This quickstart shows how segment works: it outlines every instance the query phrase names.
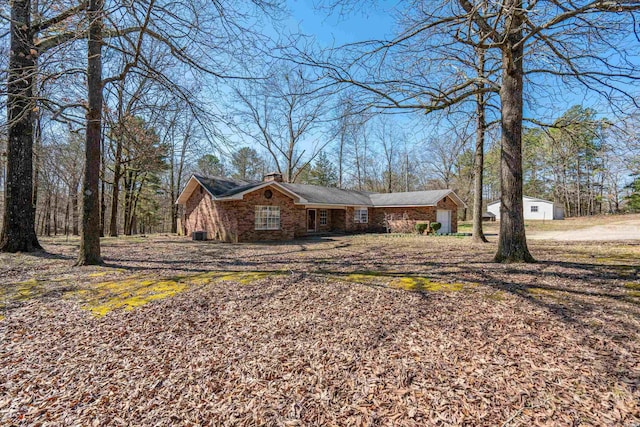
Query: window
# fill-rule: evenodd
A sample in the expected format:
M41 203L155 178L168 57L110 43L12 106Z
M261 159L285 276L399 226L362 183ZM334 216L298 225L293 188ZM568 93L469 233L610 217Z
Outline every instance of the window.
M280 207L276 206L256 206L255 217L255 230L280 230Z
M368 209L366 208L357 208L359 209L355 209L355 213L354 220L355 223L368 223Z
M319 217L320 221L320 225L327 225L327 210L323 209L324 210L320 210Z
M538 206L534 205L532 206L531 207L531 211L532 213L537 212L538 212Z

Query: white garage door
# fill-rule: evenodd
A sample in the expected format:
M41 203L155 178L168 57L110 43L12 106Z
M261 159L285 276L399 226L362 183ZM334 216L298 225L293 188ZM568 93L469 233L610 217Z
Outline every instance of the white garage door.
M438 233L441 234L446 234L451 233L451 210L437 210L437 221L442 225Z

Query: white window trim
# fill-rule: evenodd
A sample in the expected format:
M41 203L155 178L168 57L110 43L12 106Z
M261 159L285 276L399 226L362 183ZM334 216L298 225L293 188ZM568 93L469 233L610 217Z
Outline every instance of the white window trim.
M530 211L531 213L535 213L539 212L538 205L531 205L531 209Z
M275 206L255 205L255 230L281 230L280 215L280 206Z
M368 208L356 208L354 211L354 223L361 223L365 224L368 223ZM364 215L362 214L364 211Z
M328 210L324 209L321 209L319 212L319 224L322 225L327 225L328 223Z

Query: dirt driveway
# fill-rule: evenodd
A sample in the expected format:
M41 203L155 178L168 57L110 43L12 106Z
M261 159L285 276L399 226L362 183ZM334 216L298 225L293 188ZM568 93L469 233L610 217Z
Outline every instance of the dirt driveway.
M537 230L527 230L527 237L531 239L569 241L607 241L630 240L640 240L640 218L626 219L619 220L605 217L601 225L594 225L585 227L562 230L545 231Z

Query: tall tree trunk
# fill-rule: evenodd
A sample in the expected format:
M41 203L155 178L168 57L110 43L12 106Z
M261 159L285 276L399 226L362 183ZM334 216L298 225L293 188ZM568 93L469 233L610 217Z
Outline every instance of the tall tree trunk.
M38 190L41 163L42 141L42 132L41 121L39 111L34 114L35 118L34 135L34 146L33 165L34 169L33 178L33 187L32 204L37 211Z
M105 139L104 137L105 129L103 129L101 137L101 164L100 181L101 185L100 196L100 237L105 237L106 213L106 198L105 194L106 186L106 168L105 143Z
M64 232L65 236L69 236L69 230L70 210L70 206L71 202L70 201L70 197L68 197L67 200L65 209L64 224Z
M74 187L70 189L71 207L72 211L71 213L72 221L72 234L75 236L79 235L79 208L78 204L79 200L78 195L78 183L73 181L72 187Z
M130 221L129 223L130 215L131 198L132 190L131 188L133 179L131 178L132 172L130 171L125 171L124 176L124 192L125 190L124 199L124 235L130 235Z
M474 162L474 196L473 217L472 240L477 243L488 242L483 232L483 225L482 221L483 209L483 182L484 160L484 142L486 129L485 108L485 97L483 93L478 93L476 100L476 140ZM483 48L477 48L477 59L478 77L484 78L485 68L485 53ZM484 86L484 82L478 85L481 90Z
M58 222L58 204L59 194L57 186L56 187L54 194L54 198L53 217L53 232L54 236L57 236Z
M87 79L88 91L88 103L85 156L85 173L83 187L83 208L82 225L79 256L76 265L94 265L103 263L100 252L100 223L99 188L100 154L102 107L102 63L101 59L102 37L102 24L103 0L90 0L87 12L90 24L89 30Z
M44 230L44 235L49 236L51 236L51 216L52 218L51 211L51 192L47 190L47 196L45 206L45 216L46 220Z
M33 203L33 147L34 109L33 86L35 70L35 54L30 17L30 0L14 0L11 7L10 42L10 52L7 91L7 114L8 130L7 153L7 173L5 187L5 205L3 225L0 235L0 252L30 252L41 248L35 232L35 209Z
M522 0L507 0L506 4L509 10L510 20L505 27L510 28L502 49L502 86L500 92L502 117L501 122L502 131L501 144L501 209L500 232L498 250L494 258L496 262L536 262L528 250L525 233L523 209L522 134L523 100L523 18Z
M122 176L122 167L121 163L122 159L123 143L123 122L124 117L123 108L123 102L124 83L125 79L123 78L120 83L118 94L118 132L115 140L116 148L114 158L114 172L112 194L110 225L110 231L109 235L112 237L118 237L118 221L119 191L120 187L119 186Z
M116 143L116 151L114 163L114 172L112 194L110 225L110 237L118 237L118 222L117 224L118 216L119 194L119 185L122 177L121 168L122 144L118 137Z

